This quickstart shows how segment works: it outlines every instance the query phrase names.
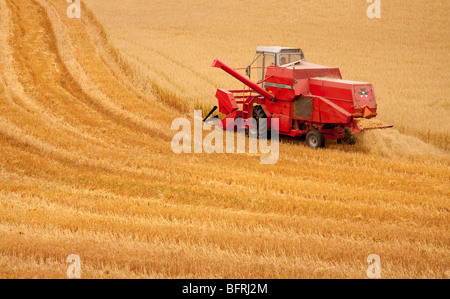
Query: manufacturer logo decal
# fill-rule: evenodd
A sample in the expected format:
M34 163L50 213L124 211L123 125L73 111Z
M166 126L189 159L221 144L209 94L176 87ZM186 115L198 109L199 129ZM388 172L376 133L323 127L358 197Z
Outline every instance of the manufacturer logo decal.
M361 97L368 97L369 93L369 91L365 91L368 89L365 88L363 88L359 91L361 92L358 92Z

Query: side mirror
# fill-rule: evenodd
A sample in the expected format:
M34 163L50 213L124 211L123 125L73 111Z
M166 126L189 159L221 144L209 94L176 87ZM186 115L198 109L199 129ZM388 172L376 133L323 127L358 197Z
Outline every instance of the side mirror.
M251 76L251 66L248 66L246 69L246 74L249 78L250 80Z

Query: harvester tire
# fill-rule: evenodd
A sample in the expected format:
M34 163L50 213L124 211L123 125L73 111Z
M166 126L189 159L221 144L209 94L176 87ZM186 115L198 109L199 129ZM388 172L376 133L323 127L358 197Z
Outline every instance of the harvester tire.
M263 128L260 129L260 119L267 119L267 117L262 107L260 106L255 106L253 109L253 117L256 121L257 126L256 127L256 131L257 129L256 135L258 139L269 139L270 137L270 133L267 129L267 121ZM265 134L260 134L260 131L265 132L268 132Z
M344 133L344 137L342 141L346 144L351 145L357 144L356 143L356 136L351 134L351 130L350 129L346 129Z
M325 145L325 139L323 135L319 130L315 129L312 130L307 133L306 138L306 143L310 148L314 149L323 148Z

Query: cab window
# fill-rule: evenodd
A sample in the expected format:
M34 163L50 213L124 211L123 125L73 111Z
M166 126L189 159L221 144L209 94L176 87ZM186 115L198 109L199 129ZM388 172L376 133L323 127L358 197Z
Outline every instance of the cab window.
M297 53L293 54L281 54L280 57L280 65L288 64L302 59L301 54Z
M275 54L266 54L266 53L260 57L257 61L258 67L258 79L259 81L264 79L266 73L267 67L274 65L275 65Z

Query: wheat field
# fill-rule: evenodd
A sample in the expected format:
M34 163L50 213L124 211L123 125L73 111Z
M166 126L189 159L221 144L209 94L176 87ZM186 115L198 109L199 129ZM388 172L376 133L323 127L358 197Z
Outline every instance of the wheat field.
M81 19L68 19L66 0L0 0L0 278L66 278L69 254L80 255L83 278L366 278L367 258L371 253L381 256L382 278L450 278L449 198L450 194L448 98L449 2L384 1L381 20L370 20L365 16L366 1L204 1L84 0ZM209 68L215 56L235 67L246 67L257 45L299 46L304 50L308 61L340 67L345 79L374 82L381 120L394 124L396 129L363 133L355 146L340 145L330 141L325 149L313 151L301 141L285 138L280 140L280 159L275 165L261 165L259 154L173 154L171 123L177 117L192 117L194 107L206 110L215 104L214 93L217 87L242 87L220 70Z

